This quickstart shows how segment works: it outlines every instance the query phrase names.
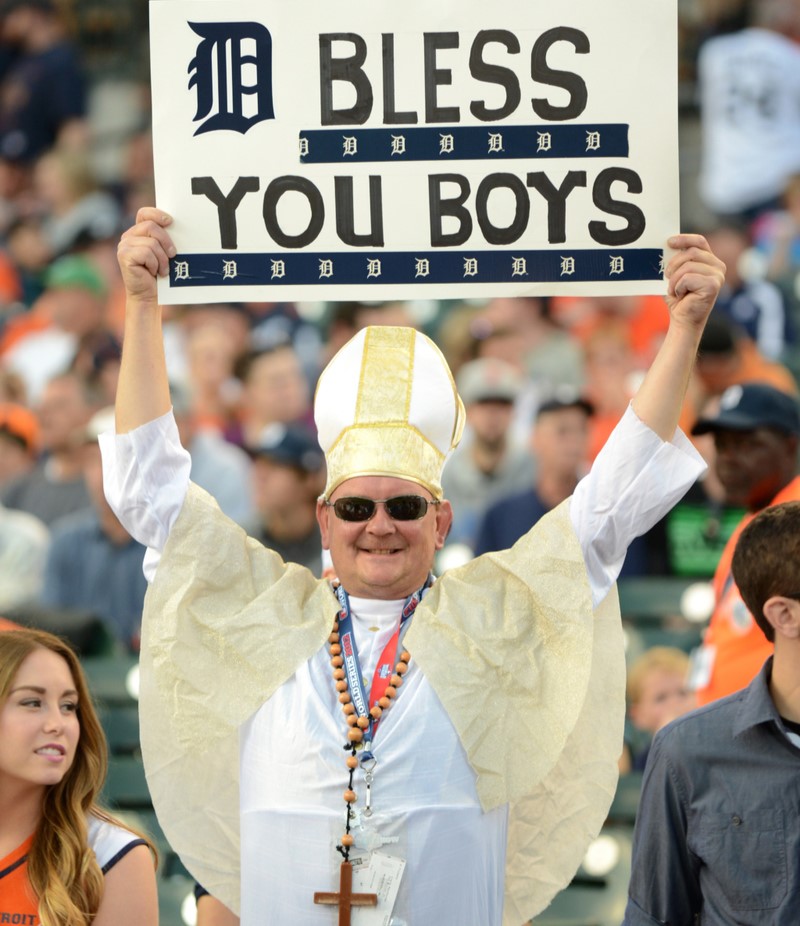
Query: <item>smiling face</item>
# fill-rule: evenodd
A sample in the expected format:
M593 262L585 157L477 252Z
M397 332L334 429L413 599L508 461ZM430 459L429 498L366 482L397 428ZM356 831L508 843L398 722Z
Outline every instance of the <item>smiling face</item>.
M452 521L452 510L449 502L443 501L438 505L429 505L426 513L421 519L413 521L395 521L390 518L383 505L378 505L372 518L365 522L347 522L339 519L332 509L318 502L317 513L323 545L330 550L335 572L347 592L352 596L385 600L399 599L411 594L423 584L432 567L435 554L443 545ZM365 476L345 480L332 494L330 501L349 496L384 499L400 495L420 495L431 501L430 492L413 482L391 477Z
M37 647L23 660L11 684L9 695L0 709L0 793L7 788L34 787L44 788L59 783L73 764L80 734L80 726L77 714L78 697L75 683L65 658L47 649Z

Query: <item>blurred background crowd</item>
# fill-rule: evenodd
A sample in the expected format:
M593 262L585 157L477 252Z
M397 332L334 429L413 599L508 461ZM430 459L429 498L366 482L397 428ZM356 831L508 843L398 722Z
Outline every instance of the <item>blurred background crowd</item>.
M136 656L144 592L143 548L128 536L104 500L97 437L112 424L125 301L115 257L119 234L133 222L138 207L155 202L149 111L147 5L139 0L0 0L0 616L65 632L88 619L103 628L110 649ZM453 528L437 567L441 571L476 554L509 546L544 513L569 496L625 409L667 328L667 310L661 297L588 298L556 297L453 301L218 304L165 308L165 331L174 407L184 444L192 455L192 476L253 536L320 575L325 566L315 519L315 500L325 484L323 459L313 433L312 402L316 378L333 352L367 324L413 324L435 339L451 365L467 410L466 436L444 472L444 490L456 510ZM702 231L728 268L726 285L704 338L681 424L688 435L698 420L713 418L729 388L758 381L795 397L800 377L800 0L679 0L679 130L682 231ZM720 439L718 431L691 437L711 465L708 474L669 515L630 549L623 577L712 580L728 538L749 509L768 502L759 470L747 473L749 447ZM632 717L647 734L687 705L685 654L679 636L664 637L671 651L651 654L652 672L638 671L632 689ZM777 420L756 401L751 422L788 436L789 463L773 451L763 469L781 470L771 483L772 494L790 484L797 471L797 418ZM629 759L635 769L643 761L634 742Z

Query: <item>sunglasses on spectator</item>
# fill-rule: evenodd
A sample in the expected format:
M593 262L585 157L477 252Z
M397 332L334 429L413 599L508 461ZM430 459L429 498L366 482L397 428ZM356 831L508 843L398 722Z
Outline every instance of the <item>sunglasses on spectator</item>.
M390 498L378 500L360 497L342 497L333 502L327 500L323 501L326 507L332 507L336 516L343 521L352 522L366 522L374 516L377 505L382 504L391 519L398 521L411 521L421 519L426 513L429 505L436 505L441 504L439 500L425 498L418 495L401 495Z

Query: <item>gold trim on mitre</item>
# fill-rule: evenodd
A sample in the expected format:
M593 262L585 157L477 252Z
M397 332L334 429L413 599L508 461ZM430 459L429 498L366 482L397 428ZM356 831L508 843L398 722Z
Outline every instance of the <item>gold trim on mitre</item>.
M441 475L444 464L460 439L464 424L464 409L451 372L443 355L431 340L413 328L386 326L371 326L361 331L340 350L320 376L315 399L315 413L321 446L326 456L328 478L325 493L326 498L345 480L359 476L389 476L410 480L428 489L435 498L442 498Z

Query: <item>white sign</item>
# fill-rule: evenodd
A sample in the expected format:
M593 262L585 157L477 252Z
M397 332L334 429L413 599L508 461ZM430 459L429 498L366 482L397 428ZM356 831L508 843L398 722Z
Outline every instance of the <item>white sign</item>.
M451 298L564 293L663 293L663 248L679 227L677 127L677 0L627 0L561 0L551 3L511 0L394 0L296 0L152 0L150 7L156 203L176 219L171 229L178 252L159 294L165 304L225 300Z

